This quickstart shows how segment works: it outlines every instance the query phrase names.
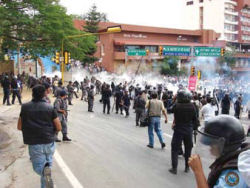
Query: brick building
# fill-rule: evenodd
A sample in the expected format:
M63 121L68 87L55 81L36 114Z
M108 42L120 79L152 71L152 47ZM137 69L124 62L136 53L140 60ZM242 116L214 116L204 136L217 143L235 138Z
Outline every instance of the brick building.
M134 65L137 66L139 62L144 61L149 67L157 63L164 57L159 55L158 51L160 46L188 46L193 47L202 46L206 46L210 47L215 46L223 47L225 43L217 40L220 36L220 35L211 30L187 30L173 29L154 27L132 25L112 23L113 22L103 22L99 24L100 29L99 32L105 31L107 27L111 26L120 25L122 29L122 33L116 33L104 35L100 35L97 44L98 49L96 55L100 60L99 62L110 72L118 72L119 69ZM149 50L150 54L144 57L132 56L127 56L126 51L131 49L142 49ZM80 20L75 20L74 22L76 29L82 30L84 25L84 21ZM190 60L191 57L184 56L180 58L182 63Z

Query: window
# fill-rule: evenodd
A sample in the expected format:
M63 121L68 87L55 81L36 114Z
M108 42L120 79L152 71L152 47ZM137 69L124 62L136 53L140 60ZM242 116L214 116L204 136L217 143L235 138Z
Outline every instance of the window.
M224 30L225 29L229 31L236 31L236 26L228 24L225 24L224 26Z
M250 18L244 17L242 15L241 20L241 21L246 22L250 22Z
M189 1L185 4L188 6L189 5L193 5L193 1Z
M203 7L200 7L199 15L200 13L199 17L200 15L200 29L203 29Z
M250 27L246 26L242 26L241 29L243 31L250 31Z
M236 35L232 34L225 34L226 41L227 40L233 41L237 40L237 39Z
M248 40L249 41L250 40L250 36L248 35L242 35L242 40Z
M114 51L117 52L125 52L124 47L124 46L119 45L115 45L114 47Z

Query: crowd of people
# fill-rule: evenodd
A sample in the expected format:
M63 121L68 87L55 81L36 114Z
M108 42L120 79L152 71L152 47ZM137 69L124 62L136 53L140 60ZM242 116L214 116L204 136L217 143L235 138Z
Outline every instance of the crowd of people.
M94 77L89 78L85 77L82 82L75 81L71 81L65 86L59 77L48 78L44 76L38 79L21 74L17 76L5 74L1 76L1 81L4 93L3 104L10 105L9 96L11 92L13 96L12 104L14 104L16 95L21 105L21 95L24 83L28 88L32 88L32 101L23 105L22 106L17 128L23 132L24 143L29 145L29 152L31 161L35 170L41 177L41 183L42 187L53 187L53 182L51 176L52 157L55 150L54 142L61 142L58 133L62 132L62 141L69 142L72 140L68 137L67 122L69 112L68 105L73 105L73 97L77 98L81 90L80 99L88 104L88 112L94 113L95 98L100 95L99 102L103 103L103 113L109 114L113 112L117 114L125 114L126 119L131 115L130 110L134 110L135 116L135 126L143 127L148 126L148 136L149 142L147 148L154 149L154 130L158 138L162 149L166 147L161 129L161 116L164 115L166 124L168 121L168 114L172 113L174 118L172 128L174 132L171 143L171 156L172 166L169 170L170 173L177 174L178 162L178 156L183 155L185 159L185 172L188 173L190 168L194 171L198 187L207 187L222 186L227 184L225 178L232 174L240 179L238 182L231 182L242 187L246 187L248 182L245 177L249 177L249 173L243 173L237 163L227 169L219 165L231 164L232 161L238 160L240 153L249 156L249 154L244 153L249 149L249 145L242 145L245 139L245 134L241 124L237 119L240 119L242 110L242 103L244 96L238 92L237 99L233 104L230 93L217 89L208 92L204 91L203 94L196 92L188 92L182 84L179 84L177 93L175 93L161 84L155 85L142 85L131 82L117 83L113 82L109 83L102 82ZM196 140L197 132L207 137L203 139L203 144L217 147L213 154L224 162L216 161L209 177L208 181L206 181L199 156L195 155L191 156L193 145ZM232 103L234 107L234 115L236 118L229 116ZM205 129L201 131L197 128L201 126L200 120L204 121ZM52 93L55 99L53 105L49 97ZM222 137L225 140L223 145L219 142ZM214 144L212 139L219 139ZM226 157L229 153L231 158ZM184 145L184 152L181 146ZM112 106L112 97L114 101ZM231 171L222 171L226 169ZM235 137L231 135L239 135ZM237 154L233 152L237 150Z

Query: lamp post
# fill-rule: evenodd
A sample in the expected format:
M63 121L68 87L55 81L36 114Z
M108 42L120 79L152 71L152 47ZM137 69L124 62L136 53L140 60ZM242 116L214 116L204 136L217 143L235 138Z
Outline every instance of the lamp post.
M108 27L106 32L94 33L88 33L77 35L66 36L63 40L62 38L61 54L63 55L64 49L64 40L67 39L78 38L87 36L100 35L115 33L121 32L122 31L121 26L111 26L113 27ZM64 83L64 60L62 60L61 63L61 71L62 79L62 83Z

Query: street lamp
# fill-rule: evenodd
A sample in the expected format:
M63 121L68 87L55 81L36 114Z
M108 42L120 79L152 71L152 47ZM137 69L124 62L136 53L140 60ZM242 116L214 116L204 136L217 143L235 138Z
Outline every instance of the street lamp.
M88 36L99 35L108 34L121 32L122 30L120 25L116 26L112 26L108 27L107 28L106 32L94 33L87 33L79 35L75 35L67 36L63 39L62 40L61 54L63 55L64 53L64 40L67 39L74 38L78 38ZM64 81L64 62L61 63L62 79L62 84Z

